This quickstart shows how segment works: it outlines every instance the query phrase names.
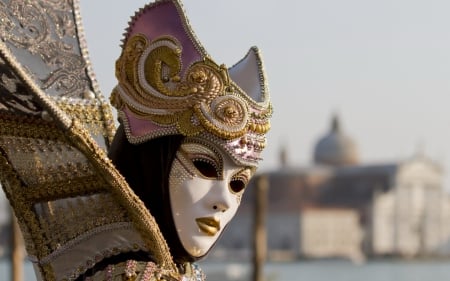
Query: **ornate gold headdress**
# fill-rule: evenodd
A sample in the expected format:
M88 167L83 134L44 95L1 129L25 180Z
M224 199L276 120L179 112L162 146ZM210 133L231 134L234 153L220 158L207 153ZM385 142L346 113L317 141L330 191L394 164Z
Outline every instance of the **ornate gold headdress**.
M175 0L164 0L146 6L134 16L125 35L123 51L116 64L116 75L119 83L112 93L112 103L117 109L125 127L128 140L132 143L140 143L150 139L166 135L177 134L206 138L220 145L239 163L256 166L261 152L266 145L266 134L270 127L269 120L272 111L261 57L257 47L252 47L245 57L231 68L216 64L206 52L194 34L184 14L180 3ZM170 24L165 23L169 18Z

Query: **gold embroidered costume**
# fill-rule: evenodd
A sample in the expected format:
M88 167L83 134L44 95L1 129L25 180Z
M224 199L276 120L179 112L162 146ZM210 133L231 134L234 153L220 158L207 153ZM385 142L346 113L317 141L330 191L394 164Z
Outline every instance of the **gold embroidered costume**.
M152 215L112 163L107 154L116 130L110 107L101 95L88 58L79 9L78 0L0 0L0 177L2 186L20 224L29 258L33 263L39 280L52 281L75 280L104 260L128 252L151 252L152 261L136 261L130 260L107 266L85 280L204 280L204 274L193 264L176 265L165 239ZM217 143L226 149L237 162L255 167L265 143L265 134L268 130L271 111L262 64L257 49L253 48L246 57L252 64L258 76L253 81L262 97L257 101L247 93L253 85L240 84L238 77L251 66L228 69L213 62L192 34L179 1L163 0L147 6L136 14L130 25L131 31L144 13L167 5L174 6L192 46L173 35L162 34L151 39L140 31L130 32L124 43L124 51L117 63L116 73L119 83L112 93L112 102L118 109L130 142L139 143L165 135L180 134Z

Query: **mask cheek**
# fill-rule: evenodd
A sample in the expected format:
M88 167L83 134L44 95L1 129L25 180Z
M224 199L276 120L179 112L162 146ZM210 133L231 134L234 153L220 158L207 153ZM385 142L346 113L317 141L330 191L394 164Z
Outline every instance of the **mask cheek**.
M235 205L228 210L228 212L224 213L223 217L224 227L234 218L237 212L239 205L240 204L236 202L236 205Z

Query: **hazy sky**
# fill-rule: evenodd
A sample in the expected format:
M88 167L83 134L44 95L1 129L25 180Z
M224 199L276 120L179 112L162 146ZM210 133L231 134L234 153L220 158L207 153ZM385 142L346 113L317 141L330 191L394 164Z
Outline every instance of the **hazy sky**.
M193 28L201 42L217 63L232 65L245 55L251 45L256 45L261 49L264 56L274 110L272 129L268 136L269 144L264 156L263 170L278 167L278 154L281 146L288 146L290 163L298 167L311 164L312 152L317 139L329 130L331 117L336 111L339 115L343 129L358 143L361 161L369 163L378 162L402 161L412 156L422 146L426 154L443 165L446 170L450 165L450 16L450 0L416 0L313 0L266 1L256 0L185 0L184 5ZM81 0L82 14L92 61L104 95L108 95L115 84L114 63L120 52L119 43L130 16L148 1Z

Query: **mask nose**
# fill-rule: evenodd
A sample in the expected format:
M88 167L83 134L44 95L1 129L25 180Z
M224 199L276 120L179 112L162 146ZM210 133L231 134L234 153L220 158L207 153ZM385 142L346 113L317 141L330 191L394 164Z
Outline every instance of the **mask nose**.
M233 196L229 190L228 185L226 181L221 181L211 189L211 195L212 201L209 202L211 202L211 206L214 211L225 212L231 208L232 204Z
M229 208L223 204L216 204L214 205L213 206L213 210L217 211L224 212Z

